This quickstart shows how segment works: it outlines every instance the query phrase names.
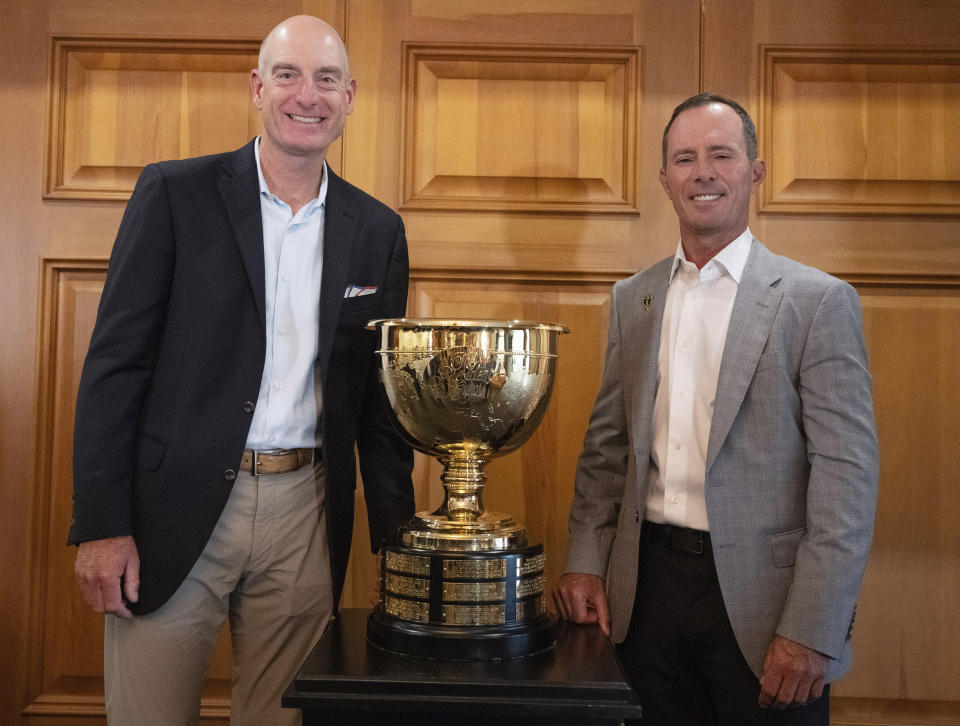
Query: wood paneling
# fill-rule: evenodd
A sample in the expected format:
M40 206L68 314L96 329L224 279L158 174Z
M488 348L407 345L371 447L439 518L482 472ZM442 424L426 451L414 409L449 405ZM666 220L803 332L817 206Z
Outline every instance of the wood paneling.
M787 212L865 214L960 214L960 63L960 53L942 50L928 52L851 48L769 47L762 49L759 126L762 131L762 150L771 171L759 189L759 211L770 213Z
M241 146L261 129L259 116L250 103L249 72L257 63L258 42L207 42L90 38L53 38L52 43L52 71L46 194L47 198L117 200L127 199L143 166L155 160L198 156Z
M865 331L874 383L876 414L881 455L881 482L874 544L863 587L854 633L855 661L852 670L833 691L849 717L868 714L874 723L915 723L899 719L916 718L916 723L960 723L960 681L955 658L960 646L960 630L956 622L956 605L960 598L960 542L956 529L956 514L960 509L960 489L957 485L956 431L960 430L960 390L956 365L960 351L960 277L941 276L905 277L892 275L887 278L853 278L863 301Z
M664 3L647 0L572 2L533 0L487 3L414 1L406 2L350 2L347 7L347 38L353 72L358 78L357 106L345 136L344 173L349 180L403 211L413 267L425 269L577 271L626 273L657 260L676 246L677 222L658 182L659 135L674 105L698 86L699 0Z
M596 212L636 212L636 141L640 67L639 49L510 46L404 45L404 184L401 209L492 210Z
M960 557L952 514L960 509L956 455L960 257L957 68L960 15L955 2L900 3L893 0L514 0L251 0L36 0L7 13L0 55L11 82L0 85L9 158L0 174L6 277L0 292L8 323L1 387L0 581L0 723L102 724L101 621L84 607L72 579L73 550L64 547L70 508L70 450L74 391L122 204L143 163L236 148L258 129L246 83L260 38L280 19L303 11L324 16L343 31L358 84L356 111L328 157L338 172L404 214L413 269L409 314L554 320L572 329L560 339L559 380L545 418L529 443L488 466L487 505L514 515L547 550L548 586L561 574L575 464L601 372L610 283L674 251L676 218L658 183L661 131L675 104L701 89L740 99L756 118L770 174L751 220L751 229L774 250L850 279L862 294L883 462L877 532L854 633L855 667L834 689L834 724L960 724L960 699L953 656L960 645L954 604L960 597ZM354 544L343 605L365 606L376 575L359 491ZM221 641L205 688L204 723L223 723L229 709L229 653ZM427 510L440 502L439 463L418 455L414 475L418 508Z

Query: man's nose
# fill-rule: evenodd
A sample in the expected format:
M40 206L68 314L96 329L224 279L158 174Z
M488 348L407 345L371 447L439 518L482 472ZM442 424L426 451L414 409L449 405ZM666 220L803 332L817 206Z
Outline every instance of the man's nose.
M301 82L297 91L297 100L304 105L310 106L316 103L320 95L319 89L316 83L310 78L304 78Z
M696 180L706 181L713 180L715 177L712 164L709 159L702 158L698 158L695 164Z

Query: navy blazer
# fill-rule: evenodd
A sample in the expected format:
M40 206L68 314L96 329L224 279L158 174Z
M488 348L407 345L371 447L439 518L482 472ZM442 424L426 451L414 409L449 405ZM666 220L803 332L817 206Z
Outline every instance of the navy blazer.
M141 560L140 598L132 612L147 613L159 607L173 594L202 552L229 496L251 423L265 361L264 266L258 178L252 141L239 150L223 154L148 165L142 172L119 228L79 389L74 435L74 511L69 543L133 534ZM322 442L326 473L326 511L335 604L342 593L352 534L357 450L369 517L371 544L374 550L413 515L412 452L390 425L377 379L376 334L364 328L368 319L404 316L408 281L407 249L402 221L395 212L330 172L326 201L319 329L319 366L323 406ZM374 294L345 299L348 285L376 287Z

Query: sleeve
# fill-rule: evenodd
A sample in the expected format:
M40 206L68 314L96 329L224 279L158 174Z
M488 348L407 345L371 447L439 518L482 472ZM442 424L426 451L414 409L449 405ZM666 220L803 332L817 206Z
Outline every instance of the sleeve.
M383 542L392 540L398 528L409 521L414 512L414 497L411 476L413 465L413 452L411 447L401 439L388 418L385 399L378 378L378 365L370 366L359 424L357 444L359 463L368 515L371 550L376 553ZM383 317L403 317L406 310L409 270L407 245L402 221L397 217L397 226L384 283Z
M135 452L135 434L142 404L153 370L164 322L174 265L174 243L168 192L161 168L152 164L143 170L125 211L114 246L94 328L78 389L74 433L74 472L73 515L68 541L71 545L85 541L132 534L132 482Z
M622 379L623 369L621 340L616 285L612 294L610 323L602 382L593 408L576 472L574 497L568 521L569 541L565 570L605 576L611 549L615 536L625 483L628 460L628 435Z
M827 288L816 311L803 350L799 374L799 388L810 469L807 492L807 532L798 549L793 580L776 633L838 658L850 633L857 598L872 539L878 484L878 449L874 419L871 387L859 300L853 287L836 279Z

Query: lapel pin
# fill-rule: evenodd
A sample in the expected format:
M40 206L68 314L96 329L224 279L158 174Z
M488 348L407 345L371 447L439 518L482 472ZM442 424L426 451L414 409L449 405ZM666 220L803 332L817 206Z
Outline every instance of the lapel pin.
M649 310L653 302L654 298L653 294L649 293L646 293L641 300L644 310Z

